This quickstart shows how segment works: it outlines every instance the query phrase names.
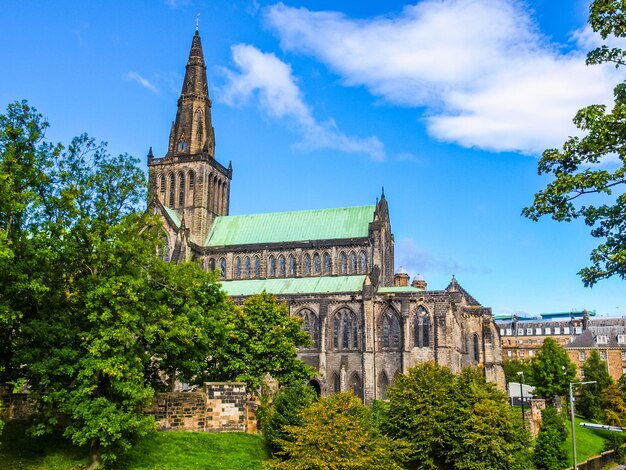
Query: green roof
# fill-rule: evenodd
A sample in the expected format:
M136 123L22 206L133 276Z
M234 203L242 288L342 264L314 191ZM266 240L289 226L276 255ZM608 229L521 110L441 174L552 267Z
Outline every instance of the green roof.
M178 229L181 225L181 221L177 213L172 209L168 207L164 206L163 207L168 215L172 220Z
M379 288L377 292L382 294L387 293L403 293L407 292L412 293L421 292L425 291L423 289L419 289L411 286L400 286L396 287L383 287Z
M315 240L358 238L367 237L369 233L369 223L373 221L375 205L354 207L300 211L217 217L205 243L206 246L213 247L267 243L278 243Z
M281 278L223 281L221 283L224 290L229 296L248 296L265 291L272 294L278 295L301 294L336 293L343 293L358 292L362 291L365 278L364 274L354 276L337 276L294 278Z

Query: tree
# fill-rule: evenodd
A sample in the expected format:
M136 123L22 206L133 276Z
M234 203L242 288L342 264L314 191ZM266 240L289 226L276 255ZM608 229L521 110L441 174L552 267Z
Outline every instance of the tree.
M301 319L290 316L286 304L278 304L274 295L263 292L249 297L241 307L235 307L226 313L227 330L225 344L210 357L210 366L207 372L207 378L211 380L237 380L246 382L250 390L257 390L261 387L263 380L268 374L283 384L289 384L311 378L314 373L313 369L297 358L297 347L310 344L309 334L301 329Z
M303 381L299 381L281 388L277 395L268 403L264 403L259 409L257 413L265 440L273 454L275 454L283 449L281 442L292 441L291 435L285 429L286 426L299 426L303 425L303 419L300 412L314 403L317 398L315 391L310 385Z
M603 415L603 423L612 426L626 427L626 398L616 383L610 383L602 392L600 404Z
M534 455L533 461L537 470L561 470L568 467L566 441L568 434L564 421L557 411L555 407L547 407L542 412L542 423L539 433L535 442Z
M567 353L558 343L554 338L547 337L544 341L540 349L538 349L535 357L530 366L530 378L529 382L534 384L535 388L535 396L542 398L551 398L555 396L567 395L568 391L569 383L575 380L576 374L576 366L571 362Z
M562 150L550 149L545 151L538 165L538 174L553 174L555 179L535 195L533 205L524 209L522 214L535 221L545 215L550 215L555 220L568 222L581 217L591 229L591 235L599 239L601 243L591 251L591 266L583 268L579 273L585 286L591 286L600 280L613 276L626 277L626 226L624 222L626 211L626 194L623 189L626 182L626 83L619 83L614 90L614 106L609 111L605 105L592 105L578 111L572 122L584 133L583 137L571 137L564 143ZM626 37L626 5L620 0L594 0L591 5L589 21L592 28L605 40L610 36L621 38ZM625 65L626 51L604 45L588 53L587 64L613 63L617 67ZM613 165L601 166L597 164L614 157ZM579 203L587 195L594 195L589 204Z
M583 370L585 381L595 381L595 384L589 384L581 388L580 395L576 401L576 411L587 419L595 421L601 421L603 417L601 402L602 394L606 387L613 383L613 381L608 371L607 363L601 359L600 355L597 349L593 349L583 365Z
M322 399L301 411L302 425L289 425L284 427L292 440L283 442L282 460L274 459L269 463L268 468L289 470L304 469L330 470L334 469L357 470L385 470L402 469L399 461L402 457L402 443L394 441L378 432L372 423L371 410L350 392L343 392Z
M511 360L505 360L503 363L503 367L505 375L505 379L506 383L514 382L518 382L520 379L518 373L523 372L525 377L530 378L530 374L529 371L530 367L530 363L513 359Z

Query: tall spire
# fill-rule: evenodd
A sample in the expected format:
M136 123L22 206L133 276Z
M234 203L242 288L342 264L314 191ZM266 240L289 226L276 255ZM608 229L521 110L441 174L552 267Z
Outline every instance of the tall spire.
M214 158L215 141L211 115L211 101L209 97L205 65L201 41L197 28L193 37L182 88L178 103L176 118L171 131L167 157L203 154L207 154Z

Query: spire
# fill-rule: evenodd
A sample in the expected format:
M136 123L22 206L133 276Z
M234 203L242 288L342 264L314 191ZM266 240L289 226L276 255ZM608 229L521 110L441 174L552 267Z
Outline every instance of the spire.
M211 101L209 97L205 63L200 36L197 27L193 37L182 88L178 103L177 115L171 130L169 146L167 156L185 156L203 153L214 158L215 139L211 116Z

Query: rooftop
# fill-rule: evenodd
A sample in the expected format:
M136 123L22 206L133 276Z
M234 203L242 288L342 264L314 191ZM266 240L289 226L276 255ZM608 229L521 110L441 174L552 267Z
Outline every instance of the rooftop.
M328 276L320 277L286 278L259 279L222 281L221 283L224 290L228 295L233 297L242 296L250 296L265 291L272 294L279 295L308 294L337 293L356 293L362 291L365 279L365 275L358 275L356 276Z

